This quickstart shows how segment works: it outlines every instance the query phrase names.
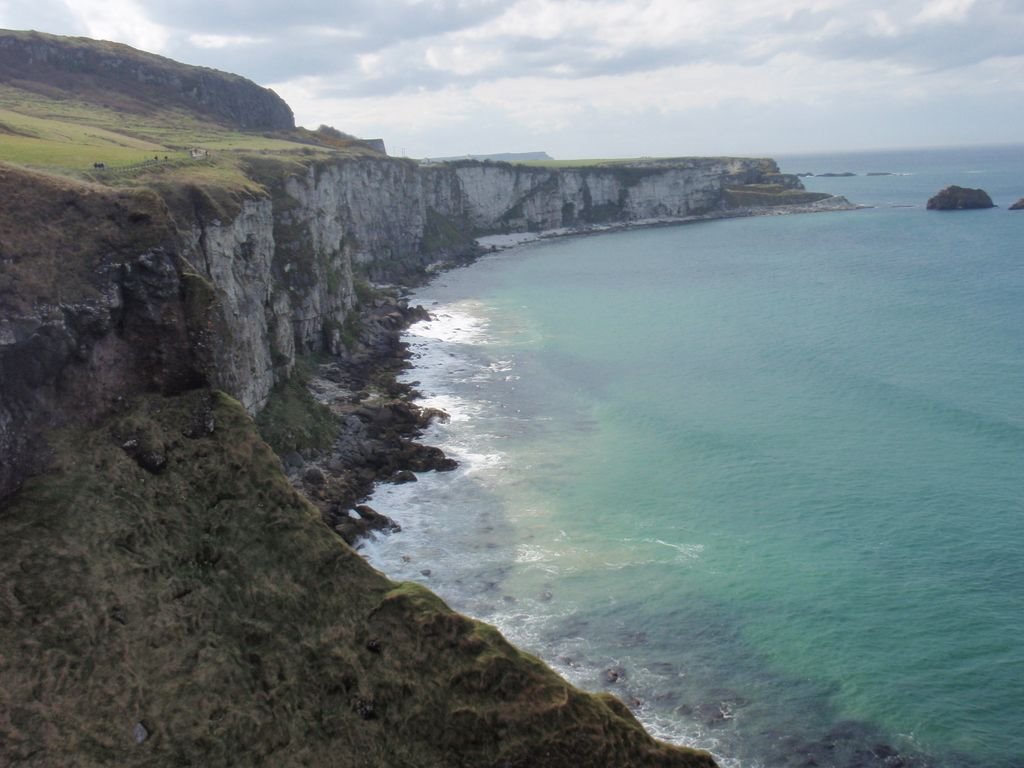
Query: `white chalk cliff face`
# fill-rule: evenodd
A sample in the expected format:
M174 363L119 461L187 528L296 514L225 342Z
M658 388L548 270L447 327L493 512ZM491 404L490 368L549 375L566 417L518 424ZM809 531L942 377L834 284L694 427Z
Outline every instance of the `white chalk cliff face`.
M13 305L0 321L0 494L10 492L41 458L32 436L76 418L94 418L125 396L154 389L173 392L205 381L239 399L250 413L261 411L275 384L289 377L298 354L321 350L343 354L346 323L351 324L360 280L403 283L424 275L429 264L469 257L475 252L474 236L686 216L723 209L725 186L780 179L773 161L750 159L690 159L625 166L556 170L477 161L424 167L412 161L378 156L314 163L298 174L269 170L266 195L245 200L217 218L191 210L167 210L153 191L82 193L83 208L107 221L141 206L140 224L125 220L116 249L77 254L82 262L103 265L83 283L94 287L77 299L37 299L30 309ZM45 178L27 177L25 183L40 185L41 200L64 200L47 190ZM203 312L197 321L195 291L201 287Z
M753 159L695 159L641 166L555 170L485 162L423 167L402 159L355 158L335 163L311 166L302 176L290 176L271 198L246 202L234 220L198 224L186 233L184 254L213 285L217 293L221 333L210 374L213 384L237 397L250 412L259 412L276 382L289 375L296 354L325 349L342 352L341 331L355 304L355 274L378 280L402 279L436 260L471 250L471 233L537 231L587 224L686 216L713 211L721 204L723 184L753 180L778 171L773 162Z
M721 204L723 183L743 183L767 174L778 174L778 169L772 161L736 158L696 158L672 162L654 161L641 165L564 169L551 169L479 163L461 163L454 168L462 190L470 223L480 231L538 231L594 223L634 221L653 218L688 216L712 211Z

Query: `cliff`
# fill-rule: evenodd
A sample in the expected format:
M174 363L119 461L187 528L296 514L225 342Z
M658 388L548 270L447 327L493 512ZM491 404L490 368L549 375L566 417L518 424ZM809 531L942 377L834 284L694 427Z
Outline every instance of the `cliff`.
M329 356L339 382L374 354L366 339L403 321L372 283L410 284L425 279L433 265L473 258L476 235L737 213L745 190L770 206L802 196L800 184L765 159L693 158L555 170L485 162L433 165L305 144L141 170L117 179L73 169L45 173L0 163L0 700L0 763L18 765L292 764L358 766L713 765L707 754L654 743L619 701L576 691L536 660L511 648L493 629L451 612L438 598L415 586L393 584L374 571L325 524L349 516L326 491L311 502L295 493L249 416L292 429L298 418L321 419L295 373L311 355ZM239 126L291 126L275 97L246 82L113 46L17 32L0 36L0 65L23 78L17 87L100 94L130 106L156 99ZM347 421L384 444L396 421L420 418L387 401L374 413L353 393ZM100 120L82 108L75 120Z
M720 207L736 174L757 177L774 169L762 160L692 161L685 167L561 172L485 164L423 167L400 159L357 157L301 162L253 157L246 170L265 192L254 194L196 185L108 188L2 166L0 172L0 404L0 483L8 500L1 514L0 673L0 739L15 765L163 764L177 760L229 765L241 752L249 758L356 765L565 765L581 759L592 764L711 765L709 757L655 744L616 700L579 693L485 627L456 615L427 593L389 583L352 554L287 483L243 412L258 413L304 353L353 354L353 331L369 280L421 280L430 264L473 256L475 233L704 213ZM339 739L360 757L337 758Z
M265 194L230 194L193 184L153 190L112 190L7 168L0 177L8 202L3 211L3 271L0 275L0 395L0 447L4 459L0 477L0 493L6 494L41 462L40 431L81 416L96 417L115 399L149 389L171 392L202 379L236 397L251 414L262 409L275 384L287 378L297 356L314 352L345 353L346 328L352 321L359 281L416 281L434 261L458 260L474 254L473 235L721 212L736 183L778 173L772 161L749 159L694 159L659 167L615 167L556 171L503 164L473 163L421 167L410 161L376 156L301 163L253 157L245 172L262 183ZM43 232L22 226L29 220L52 222Z
M729 197L728 190L782 178L789 180L789 189L803 187L796 178L781 175L774 161L766 159L734 158L681 158L668 160L615 163L585 167L555 169L485 162L457 162L452 164L466 201L465 213L473 227L481 233L538 231L586 225L699 215L744 205ZM813 199L820 200L829 196L818 194ZM777 203L795 201L778 198Z
M253 158L249 171L266 193L253 195L195 186L119 189L79 183L4 166L0 172L0 336L0 414L5 492L23 485L0 510L0 750L12 765L298 764L356 766L562 766L572 764L685 766L714 765L706 754L654 743L619 701L574 690L534 658L513 649L491 628L458 615L421 587L390 583L350 550L290 486L244 411L257 412L303 352L350 352L344 325L353 322L365 279L410 279L435 261L472 255L472 221L485 222L458 170L377 157L301 163ZM490 173L491 197L509 197L517 172ZM489 228L512 226L499 206Z

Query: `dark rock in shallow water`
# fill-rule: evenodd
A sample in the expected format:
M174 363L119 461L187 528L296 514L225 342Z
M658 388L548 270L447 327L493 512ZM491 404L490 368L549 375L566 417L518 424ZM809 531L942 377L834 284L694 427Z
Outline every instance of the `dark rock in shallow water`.
M626 670L621 665L615 665L603 671L602 677L604 682L607 684L614 684L626 677Z
M1009 210L1024 210L1024 198L1021 198L1009 207Z
M927 210L959 210L992 208L994 205L989 195L982 189L963 188L956 185L952 185L944 189L927 201Z
M342 513L336 510L330 516L333 528L349 545L354 545L357 539L364 537L372 531L381 531L387 533L401 532L401 526L388 516L379 513L366 505L357 505L351 513Z

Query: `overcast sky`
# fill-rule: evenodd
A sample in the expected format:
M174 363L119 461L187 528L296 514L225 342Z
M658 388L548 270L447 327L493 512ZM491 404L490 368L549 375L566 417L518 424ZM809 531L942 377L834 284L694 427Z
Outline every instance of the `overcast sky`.
M1024 0L420 0L0 0L0 26L115 40L186 62L237 72L277 91L291 104L299 124L314 127L324 122L359 136L384 138L391 153L422 157L541 149L558 158L715 154L764 154L827 150L1020 142L1024 117Z

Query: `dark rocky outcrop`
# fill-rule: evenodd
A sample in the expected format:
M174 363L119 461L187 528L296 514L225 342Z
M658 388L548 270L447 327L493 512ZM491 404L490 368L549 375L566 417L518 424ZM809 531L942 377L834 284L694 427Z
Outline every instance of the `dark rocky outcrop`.
M1024 198L1022 198L1013 203L1009 208L1009 210L1024 210Z
M994 204L988 194L981 189L964 188L956 185L952 185L944 189L928 200L926 208L930 210L960 210L993 208Z
M109 412L119 400L145 391L180 392L204 381L198 338L191 332L186 289L181 277L175 233L164 203L152 192L87 188L67 185L54 178L0 167L0 338L0 500L45 461L44 430L72 423L85 424Z
M244 130L287 130L295 127L292 109L275 93L239 76L212 69L187 65L116 43L30 32L5 31L0 31L0 69L7 79L17 80L19 87L51 94L56 90L78 99L125 108L137 104L150 104L162 107L179 106L230 126Z

